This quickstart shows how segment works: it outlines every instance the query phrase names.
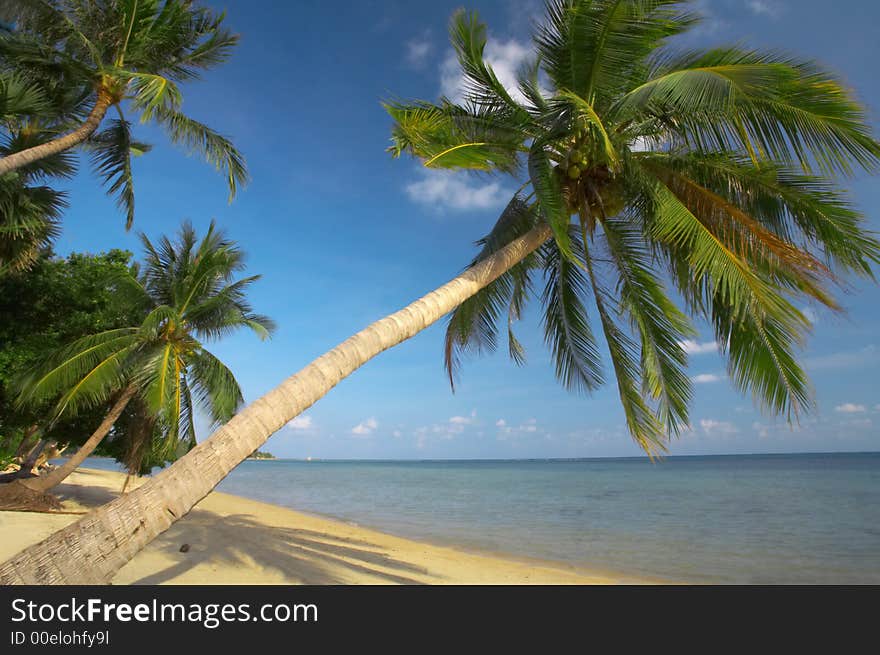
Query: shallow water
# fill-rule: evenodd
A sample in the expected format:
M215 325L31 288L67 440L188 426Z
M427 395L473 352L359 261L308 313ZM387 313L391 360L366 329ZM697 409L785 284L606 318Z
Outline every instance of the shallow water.
M645 459L490 461L245 461L218 486L221 491L334 517L408 537L516 555L568 562L591 568L684 581L724 583L880 583L880 454L850 454L671 457L655 464ZM85 466L112 467L110 460L89 459Z

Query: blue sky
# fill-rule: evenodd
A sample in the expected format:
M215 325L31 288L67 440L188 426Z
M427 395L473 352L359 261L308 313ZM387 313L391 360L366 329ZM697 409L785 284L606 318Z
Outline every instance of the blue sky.
M457 80L446 35L447 20L461 2L260 3L231 0L216 6L227 9L229 25L243 37L231 61L185 89L185 111L233 137L246 155L254 181L230 206L222 178L199 160L169 146L162 135L142 126L140 136L156 145L154 151L136 161L137 214L134 231L125 233L123 217L86 171L69 184L71 205L57 249L61 253L126 248L138 253L137 230L153 237L175 231L182 219L190 219L201 230L214 218L249 253L249 272L264 275L253 291L254 308L273 317L281 327L269 343L247 334L226 339L212 348L237 374L249 402L351 334L450 279L473 257L473 242L487 231L516 185L512 180L428 172L412 161L390 159L386 152L390 124L379 103L385 97L435 99L442 93L455 94ZM279 456L329 458L485 458L630 456L642 454L626 433L614 383L587 398L568 393L556 383L536 314L528 311L517 331L528 352L528 363L519 369L502 353L466 362L456 394L451 393L442 368L442 322L366 365L270 440L267 449ZM880 450L880 395L874 382L880 363L880 289L857 280L844 296L845 318L809 308L816 329L803 356L815 386L819 409L794 428L763 414L731 386L708 331L690 346L695 389L691 430L670 445L670 454ZM816 59L836 71L871 109L875 127L880 106L880 84L877 80L879 5L871 0L846 0L838 9L823 0L700 0L706 21L683 45L737 43L776 48ZM478 10L491 29L487 54L503 81L529 51L528 25L541 11L537 2L475 0L464 6ZM880 193L875 181L864 177L846 182L874 230L880 226Z

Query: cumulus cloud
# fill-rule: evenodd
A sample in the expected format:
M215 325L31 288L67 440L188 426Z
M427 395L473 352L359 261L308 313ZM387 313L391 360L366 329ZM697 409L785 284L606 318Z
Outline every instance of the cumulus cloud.
M718 352L718 345L716 341L702 342L691 340L679 341L679 344L688 355L697 355Z
M750 12L756 15L774 18L778 16L781 12L781 8L777 3L770 0L746 0L745 4Z
M287 428L294 431L306 431L315 427L314 423L311 416L300 415L289 421L286 425Z
M739 429L733 424L729 422L712 419L701 419L699 423L700 427L705 435L711 437L726 437L738 433Z
M446 170L428 169L422 168L421 179L407 185L404 190L412 201L441 209L450 209L460 211L482 210L499 208L505 205L512 194L498 182L481 182L467 172Z
M378 422L374 417L370 417L357 425L351 429L351 434L358 436L367 436L373 433L378 427Z
M863 413L867 411L867 409L865 405L848 402L842 404L835 407L835 411L839 413L850 414L859 413Z
M696 384L703 384L714 383L719 381L723 378L716 374L699 374L692 377L691 380Z
M406 46L406 61L408 65L414 68L423 68L429 55L433 48L432 44L429 38L429 33L425 32L420 36L407 41Z
M759 422L755 422L751 425L760 439L765 439L769 438L770 434L770 426Z
M500 440L505 440L533 433L546 432L538 426L538 422L535 418L531 418L518 425L514 426L510 425L504 420L500 419L496 422L497 432L497 438Z
M516 73L530 57L532 50L528 43L522 42L512 39L505 41L489 38L484 51L484 58L490 65L499 81L514 99L520 101L526 100L520 91L516 79ZM455 102L461 102L466 84L465 79L455 53L450 51L442 63L440 72L441 76L440 85L442 94Z

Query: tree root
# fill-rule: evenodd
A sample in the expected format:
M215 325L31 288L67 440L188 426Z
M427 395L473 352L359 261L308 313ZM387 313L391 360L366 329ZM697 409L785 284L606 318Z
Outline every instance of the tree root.
M41 512L49 512L63 509L62 503L58 498L51 494L34 490L24 485L18 479L0 486L0 511L5 510Z

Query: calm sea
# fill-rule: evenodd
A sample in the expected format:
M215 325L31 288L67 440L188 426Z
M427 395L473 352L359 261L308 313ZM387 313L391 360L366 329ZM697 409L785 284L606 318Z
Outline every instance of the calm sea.
M880 583L880 453L837 454L671 457L655 464L645 459L604 459L516 461L245 461L218 486L221 491L325 515L407 537L482 550L566 562L589 568L682 581L719 583ZM106 468L110 462L90 459L86 464Z

